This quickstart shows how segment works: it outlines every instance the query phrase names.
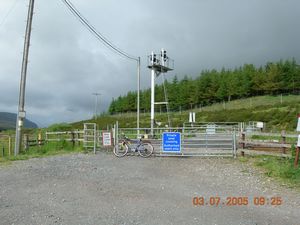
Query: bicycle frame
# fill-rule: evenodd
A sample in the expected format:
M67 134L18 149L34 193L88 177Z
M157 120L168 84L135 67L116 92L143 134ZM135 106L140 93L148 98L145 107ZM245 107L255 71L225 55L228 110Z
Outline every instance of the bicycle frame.
M124 137L119 144L114 147L114 153L117 157L121 157L125 156L128 152L138 152L140 156L144 157L148 157L152 154L154 149L152 145L149 143L144 143L142 139L135 140L131 140L125 136Z
M139 148L142 144L143 143L141 139L140 139L136 141L134 141L130 139L125 137L123 141L123 144L126 144L128 146L128 150L132 152L137 152ZM131 143L134 142L136 143Z

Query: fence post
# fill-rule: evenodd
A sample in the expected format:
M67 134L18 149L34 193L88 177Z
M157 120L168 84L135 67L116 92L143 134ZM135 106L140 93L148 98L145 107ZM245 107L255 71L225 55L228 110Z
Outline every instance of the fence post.
M206 149L207 151L208 145L208 140L207 133L206 131L205 138Z
M11 155L11 137L9 134L8 141L8 151L10 157Z
M237 155L236 138L236 132L234 127L233 136L233 153L235 159Z
M245 149L245 134L246 133L242 132L242 149Z
M96 141L97 137L97 124L95 124L94 127L94 154L96 154L97 140Z
M38 136L38 141L37 139L38 145L39 146L43 145L42 144L42 135L41 131L39 131Z
M113 133L113 143L115 147L116 144L116 126L115 123L112 129Z
M282 130L281 134L282 138L282 144L286 144L286 135L285 130ZM286 147L283 146L282 149L282 153L285 154L286 154Z
M27 134L24 135L24 140L25 150L26 152L29 148L29 135Z
M297 145L296 150L295 159L294 163L294 167L297 168L298 167L299 155L299 148Z
M115 135L116 144L117 146L119 142L118 138L118 134L119 130L118 132L119 126L118 121L116 121L116 126L115 133L116 137Z
M72 146L74 149L75 145L75 134L72 130L71 134L71 138Z
M244 148L245 149L246 144L245 143L246 137L244 136L246 136L244 131L242 131L242 144L241 145L243 150ZM241 152L241 156L244 157L245 156L245 152L242 150Z
M80 140L79 142L80 137L79 130L77 130L77 136L76 134L78 145L79 147L80 145Z

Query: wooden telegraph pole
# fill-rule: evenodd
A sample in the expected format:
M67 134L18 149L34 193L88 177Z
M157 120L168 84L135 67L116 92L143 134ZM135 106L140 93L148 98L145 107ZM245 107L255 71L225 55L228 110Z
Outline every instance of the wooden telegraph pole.
M24 44L23 57L21 73L20 89L19 98L19 102L17 119L16 124L16 132L15 145L14 154L15 156L20 152L22 139L22 130L25 117L25 95L26 77L27 73L28 57L29 53L30 41L32 25L33 16L34 4L34 0L29 0L29 4L27 21Z
M298 168L299 156L299 146L297 146L296 149L296 153L295 157L294 166L296 168Z
M296 148L295 160L294 163L294 167L297 168L298 166L299 158L299 154L300 140L300 136L299 134Z

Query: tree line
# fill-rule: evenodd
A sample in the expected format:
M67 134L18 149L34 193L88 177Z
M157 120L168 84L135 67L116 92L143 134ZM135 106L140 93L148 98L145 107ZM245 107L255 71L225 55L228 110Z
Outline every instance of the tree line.
M298 93L300 89L300 66L296 64L295 58L291 60L281 61L275 63L269 62L264 66L256 67L252 64L246 64L241 67L233 69L226 69L224 68L219 71L214 69L202 71L198 77L194 78L186 76L180 81L176 75L171 82L166 80L164 84L156 85L155 90L155 100L158 102L165 102L164 85L166 90L169 104L169 110L174 111L184 110L209 105L215 103L254 96L263 95L276 95L281 93L290 94ZM111 114L137 111L136 110L137 91L129 91L126 95L113 99L109 107L109 113ZM141 111L150 111L150 88L140 92L140 107ZM164 108L156 108L156 110L166 111L165 106L160 106Z

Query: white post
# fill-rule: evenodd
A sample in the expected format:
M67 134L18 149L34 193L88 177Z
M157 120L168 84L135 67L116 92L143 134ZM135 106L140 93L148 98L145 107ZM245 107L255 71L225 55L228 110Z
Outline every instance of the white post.
M139 127L140 129L139 123L140 125L140 64L141 66L140 61L140 57L138 57L137 74L137 138L140 138L140 132Z
M118 121L116 121L115 130L115 138L116 146L118 146L119 140L119 135L118 137L119 133L119 125Z
M192 123L193 122L192 113L191 111L189 114L189 123Z
M233 136L233 157L236 158L237 157L237 153L236 140L236 132L234 127Z
M94 124L94 154L96 154L97 140L97 126L98 125Z
M154 121L154 115L155 99L155 71L152 67L151 72L151 135L153 135Z

